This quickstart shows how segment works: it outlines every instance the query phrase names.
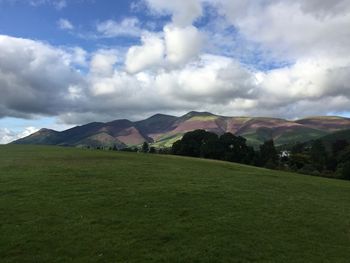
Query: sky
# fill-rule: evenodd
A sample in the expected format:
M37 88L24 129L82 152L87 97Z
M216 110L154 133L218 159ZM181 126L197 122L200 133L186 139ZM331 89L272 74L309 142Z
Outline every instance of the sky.
M26 136L44 127L60 130L94 121L109 121L121 118L137 120L159 113L178 115L194 110L230 116L268 116L292 119L318 115L331 115L350 116L350 0L179 0L175 1L161 0L0 0L0 144Z

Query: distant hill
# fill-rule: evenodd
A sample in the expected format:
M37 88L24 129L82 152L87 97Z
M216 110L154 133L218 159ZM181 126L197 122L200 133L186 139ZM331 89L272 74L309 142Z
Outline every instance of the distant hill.
M350 129L350 118L328 116L314 117L293 121L276 118L248 117L235 117L221 116L206 112L197 112L193 111L179 117L161 114L157 114L147 119L134 122L127 120L117 120L105 123L97 122L75 127L61 132L58 132L53 130L43 129L27 137L17 140L12 144L30 144L53 145L62 145L84 147L88 146L95 147L101 146L108 147L115 146L119 148L139 145L146 141L157 147L169 147L176 141L182 137L184 133L197 129L203 129L220 134L228 132L245 137L250 145L257 146L267 140L274 138L276 145L280 145L297 142L302 142L320 138L334 132L343 130Z

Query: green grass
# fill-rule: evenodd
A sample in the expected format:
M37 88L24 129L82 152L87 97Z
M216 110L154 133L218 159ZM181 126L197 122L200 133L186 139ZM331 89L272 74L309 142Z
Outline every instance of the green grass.
M215 161L167 156L85 150L71 148L20 146L0 146L0 259L2 263L15 262L216 262L350 262L350 182L298 175Z
M220 117L213 115L209 115L205 116L206 115L202 116L195 116L189 119L189 121L214 121L218 119Z
M166 135L159 138L157 142L151 144L153 145L150 146L153 146L157 148L171 148L173 144L177 141L182 139L183 135L183 133L180 133L176 134L170 134L172 135L166 134Z

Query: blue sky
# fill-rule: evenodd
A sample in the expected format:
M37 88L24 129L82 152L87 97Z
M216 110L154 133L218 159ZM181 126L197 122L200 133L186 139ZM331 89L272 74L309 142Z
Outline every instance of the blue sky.
M292 119L313 115L336 115L349 116L350 94L350 38L350 0L325 1L277 0L258 1L218 0L180 0L176 1L156 0L112 1L102 0L0 0L0 127L0 143L5 143L43 127L60 130L92 121L107 121L120 118L139 119L159 112L179 115L191 110L211 111L217 114L282 117Z
M57 9L57 7L49 3L44 3L35 5L28 3L31 1L21 1L15 2L6 0L1 4L0 13L1 33L17 37L43 40L48 42L53 45L64 45L69 46L74 45L78 45L88 50L93 50L102 45L119 44L120 40L116 41L110 40L106 40L93 41L79 37L75 33L70 33L59 28L57 24L60 19L67 19L76 27L80 34L93 34L95 26L99 21L104 21L110 19L117 20L121 20L126 17L134 16L136 11L132 10L130 1L108 1L104 0L94 1L69 1L69 4L61 9Z

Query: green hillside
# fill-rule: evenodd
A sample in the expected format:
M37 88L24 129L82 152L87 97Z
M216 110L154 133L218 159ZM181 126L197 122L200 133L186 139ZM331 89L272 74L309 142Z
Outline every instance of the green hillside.
M74 148L11 145L0 147L0 258L3 263L16 262L348 262L350 255L350 182L287 173L216 161L157 155L86 150Z
M327 144L330 144L338 140L345 140L349 142L350 142L350 130L343 130L341 131L335 132L331 134L325 136L321 138L322 141Z

